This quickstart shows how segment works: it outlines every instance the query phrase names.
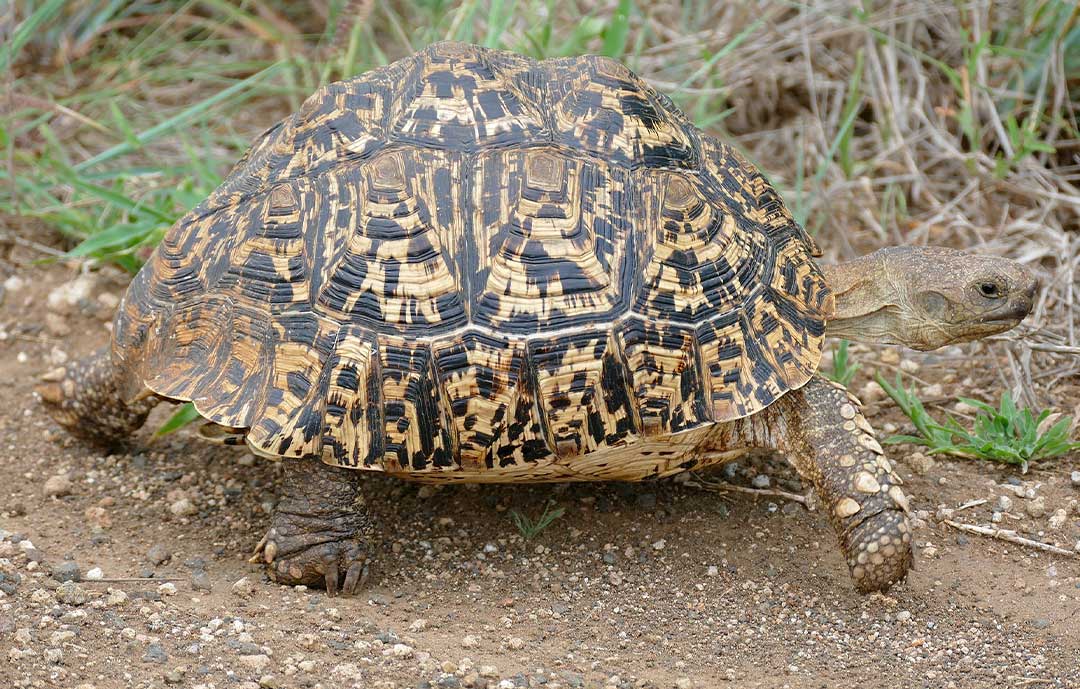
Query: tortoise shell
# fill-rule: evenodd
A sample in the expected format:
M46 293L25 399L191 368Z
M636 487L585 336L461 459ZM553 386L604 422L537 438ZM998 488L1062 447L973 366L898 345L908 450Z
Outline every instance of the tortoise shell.
M812 257L815 249L765 178L735 150L697 130L677 108L618 62L597 56L539 61L471 45L440 43L403 60L318 90L298 111L263 134L210 197L173 225L125 294L114 328L113 358L125 369L130 396L146 391L192 403L211 422L243 430L254 451L273 457L321 456L327 463L436 480L550 480L570 478L640 478L685 469L713 426L757 412L808 380L818 364L832 297Z

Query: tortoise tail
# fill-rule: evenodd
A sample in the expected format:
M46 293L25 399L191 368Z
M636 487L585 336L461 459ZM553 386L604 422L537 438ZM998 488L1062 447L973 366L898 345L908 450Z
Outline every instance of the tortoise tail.
M158 402L158 398L148 397L128 403L123 396L123 373L115 366L107 346L82 359L52 371L43 376L35 391L49 414L70 433L80 439L99 446L112 447L120 445L144 423L150 411Z

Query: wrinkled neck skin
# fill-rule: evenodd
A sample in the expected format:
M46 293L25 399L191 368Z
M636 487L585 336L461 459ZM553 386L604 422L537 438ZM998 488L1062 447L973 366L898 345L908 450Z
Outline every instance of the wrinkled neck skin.
M890 275L886 263L873 253L851 261L835 265L822 266L827 283L833 291L836 308L834 316L827 324L827 335L831 337L878 344L905 344L906 340L901 334L901 319L904 313L912 313L913 309L907 301L906 290L901 287L899 279ZM909 321L906 327L910 329L912 325Z

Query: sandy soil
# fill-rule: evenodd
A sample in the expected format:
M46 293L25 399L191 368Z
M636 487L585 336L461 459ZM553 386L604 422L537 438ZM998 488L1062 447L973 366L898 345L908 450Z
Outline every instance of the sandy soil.
M426 488L376 477L365 481L364 499L376 518L379 562L368 590L356 597L328 599L323 593L275 586L245 559L268 525L279 467L239 449L207 445L187 432L159 439L144 429L128 453L105 456L68 440L42 413L31 398L33 379L65 356L80 356L108 341L105 325L124 283L114 278L97 278L87 298L49 306L48 293L75 276L61 267L14 269L9 265L0 278L17 275L0 308L0 537L0 687L540 687L1080 687L1080 560L957 532L939 521L945 509L983 498L988 502L954 512L953 519L987 525L995 508L1004 510L1001 525L1071 550L1080 538L1080 490L1069 481L1080 456L1038 465L1024 477L1011 467L949 461L908 461L909 445L891 449L916 509L919 558L910 578L885 596L856 596L829 527L822 516L781 498L719 493L679 483ZM947 408L956 396L1000 389L992 358L977 347L937 357L904 353L921 379L943 384ZM761 472L779 489L801 491L796 475L780 458L758 457L708 477L746 486ZM509 516L512 509L536 517L550 500L566 512L531 542L523 541ZM868 405L868 416L878 428L903 421L888 400ZM894 351L866 352L854 388L861 390L875 361L896 362ZM84 581L60 584L76 564ZM98 567L105 579L86 581ZM169 414L159 409L149 428Z

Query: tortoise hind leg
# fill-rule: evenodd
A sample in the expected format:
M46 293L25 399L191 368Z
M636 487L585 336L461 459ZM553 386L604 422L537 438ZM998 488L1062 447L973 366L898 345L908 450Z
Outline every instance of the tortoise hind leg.
M265 563L271 579L281 584L292 585L324 586L330 595L355 593L366 580L368 572L368 549L360 536L369 522L362 508L355 504L359 478L354 471L328 465L316 458L283 459L285 473L282 492L271 521L271 527L256 549L251 561Z
M112 361L109 348L105 347L82 359L46 374L35 389L43 405L52 417L72 434L85 441L107 447L122 445L134 431L141 427L152 409L161 400L151 395L130 403L125 401L123 391L124 374Z
M838 537L857 590L862 593L884 590L904 578L912 563L911 530L906 518L907 500L867 421L859 412L858 401L842 387L816 376L804 387L785 396L779 406L785 429L777 443L800 474L814 485Z

